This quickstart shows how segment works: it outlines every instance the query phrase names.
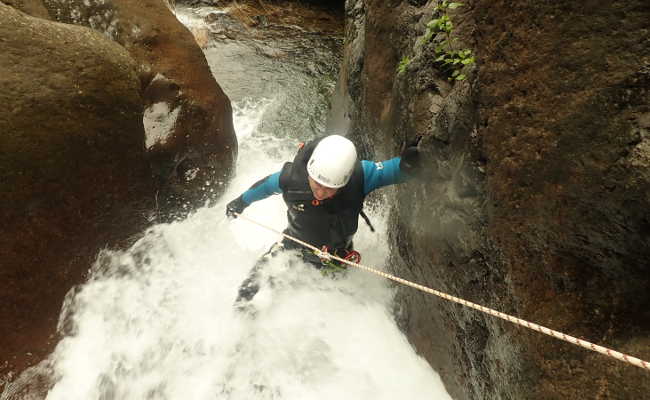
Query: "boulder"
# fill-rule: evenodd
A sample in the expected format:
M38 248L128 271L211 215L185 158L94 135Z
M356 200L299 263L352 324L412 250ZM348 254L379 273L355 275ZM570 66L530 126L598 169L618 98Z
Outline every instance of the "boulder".
M0 3L0 105L0 183L0 214L3 226L0 232L0 252L2 256L0 305L0 376L9 371L15 371L40 360L54 345L57 320L65 294L74 285L82 281L100 247L125 244L148 224L154 197L153 183L145 152L141 90L137 63L123 47L90 29L32 17Z
M212 75L206 60L192 33L176 19L168 3L161 0L116 0L96 2L77 0L43 0L51 15L59 21L88 26L103 33L124 46L140 64L140 74L144 90L145 122L149 158L160 186L159 203L164 212L179 215L205 203L220 194L232 171L237 152L230 102Z
M27 14L33 16L46 19L51 19L47 10L44 6L42 0L3 0L2 2L17 9L22 11Z

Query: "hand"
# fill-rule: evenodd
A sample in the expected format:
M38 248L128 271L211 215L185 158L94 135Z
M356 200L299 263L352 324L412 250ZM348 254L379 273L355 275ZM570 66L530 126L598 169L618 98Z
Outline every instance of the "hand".
M408 144L401 154L400 170L411 176L417 176L421 168L421 163L419 150L418 145L422 138L419 134L413 141Z
M227 204L226 209L226 216L230 219L236 218L238 214L241 214L248 205L245 202L241 195Z

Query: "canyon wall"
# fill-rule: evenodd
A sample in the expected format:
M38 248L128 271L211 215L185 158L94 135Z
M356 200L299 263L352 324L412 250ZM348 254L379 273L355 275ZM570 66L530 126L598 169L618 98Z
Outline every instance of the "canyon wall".
M346 3L346 34L345 57L330 126L344 129L363 146L365 155L379 160L397 154L404 143L423 134L420 146L424 163L423 177L400 186L390 197L394 273L407 279L645 359L650 359L650 220L647 211L650 201L650 5L644 1L571 3L525 1L467 1L458 8L439 11L440 1L354 1ZM399 288L397 319L416 349L439 371L450 393L457 399L640 399L650 386L646 371L408 288ZM461 69L466 79L454 80L450 67L439 61L441 41L452 38L451 50L471 49L477 62ZM427 24L444 14L454 23L450 36L436 32L427 39Z

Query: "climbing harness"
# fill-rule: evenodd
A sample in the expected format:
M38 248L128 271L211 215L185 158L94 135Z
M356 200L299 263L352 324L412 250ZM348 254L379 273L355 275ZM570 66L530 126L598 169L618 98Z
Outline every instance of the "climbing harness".
M430 288L366 266L362 265L357 262L347 260L319 249L312 245L244 216L240 214L236 214L238 217L278 234L313 251L320 259L333 260L367 271L385 278L416 289L465 306L502 319L510 322L544 334L610 357L644 369L650 371L650 362L583 340L549 328L503 313L489 308Z
M319 269L323 275L333 277L337 276L341 273L347 271L347 266L345 266L343 262L339 262L338 260L332 259L332 256L340 257L348 263L360 263L361 259L361 255L357 250L339 249L330 250L328 246L324 246L319 250L313 252L320 260L322 265Z

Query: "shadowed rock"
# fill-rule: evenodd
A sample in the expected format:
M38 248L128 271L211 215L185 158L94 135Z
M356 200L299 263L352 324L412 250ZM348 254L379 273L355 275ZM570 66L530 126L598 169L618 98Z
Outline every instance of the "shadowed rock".
M51 19L47 10L44 6L42 0L4 0L3 2L6 4L24 12L25 13L32 16L47 19Z
M0 252L2 260L0 271L0 375L9 370L19 370L39 360L51 349L60 308L66 291L83 279L97 252L103 246L124 245L147 225L153 205L154 193L150 170L145 156L141 90L137 64L123 47L88 28L52 22L29 16L0 3L0 104L0 179L2 186L0 197Z
M478 62L465 81L450 83L434 52L436 42L420 43L438 2L412 1L393 4L376 1L347 1L346 52L332 125L345 127L381 157L396 152L403 141L421 133L427 180L400 185L392 215L396 273L402 277L649 360L650 356L650 222L647 211L650 206L650 44L648 37L650 9L646 0L603 2L472 1L452 12L456 46L474 49ZM409 289L398 294L398 321L420 353L438 370L454 399L642 399L650 388L646 371ZM397 66L407 56L411 62L399 76Z
M160 0L65 1L61 0L44 0L49 12L57 21L88 26L101 32L124 46L140 64L140 74L144 90L145 124L147 131L147 148L153 171L159 182L160 191L158 198L162 213L180 215L212 199L221 193L223 185L230 175L237 152L230 102L213 77L203 54L191 32L177 20L167 4Z

